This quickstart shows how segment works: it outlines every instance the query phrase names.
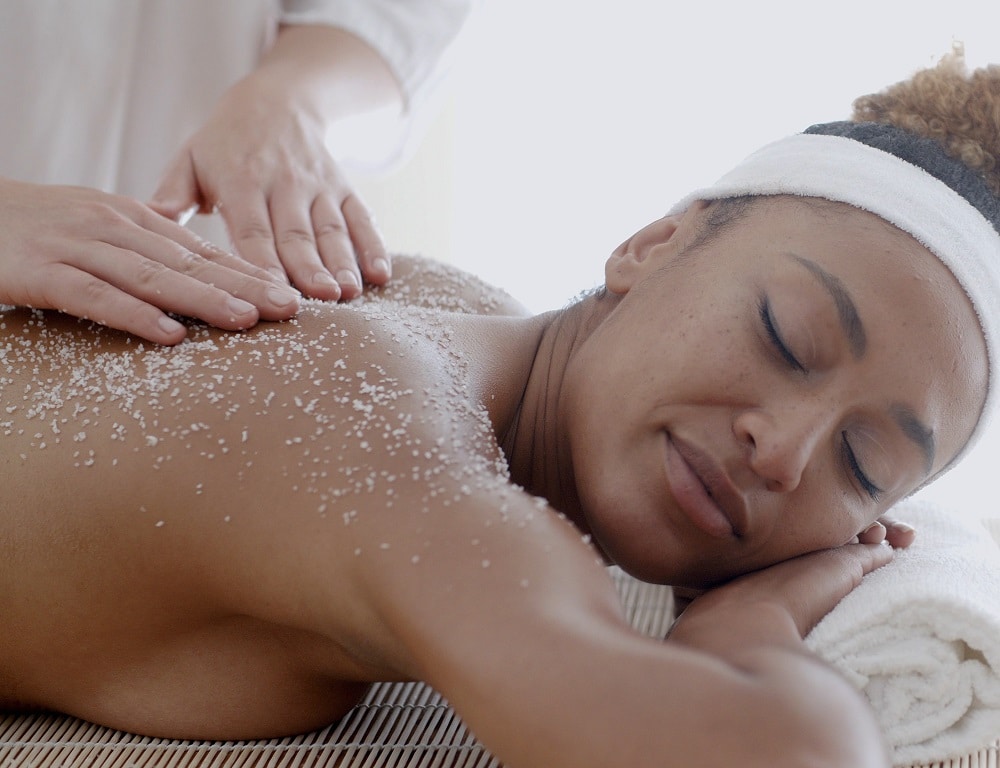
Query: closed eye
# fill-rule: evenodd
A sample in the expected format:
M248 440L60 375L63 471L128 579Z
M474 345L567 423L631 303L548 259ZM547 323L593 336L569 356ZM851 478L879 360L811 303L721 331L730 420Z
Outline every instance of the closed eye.
M758 312L765 331L770 341L785 362L795 370L803 373L807 370L792 353L783 340L774 320L769 299L763 295L758 302Z
M867 495L876 503L880 500L883 490L871 482L858 462L857 457L848 440L846 432L842 432L843 448L848 469Z

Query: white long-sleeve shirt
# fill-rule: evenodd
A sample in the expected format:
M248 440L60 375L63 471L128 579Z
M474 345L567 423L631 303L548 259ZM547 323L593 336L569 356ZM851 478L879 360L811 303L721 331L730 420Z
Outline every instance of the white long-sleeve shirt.
M200 127L223 92L255 67L280 22L331 24L365 39L383 58L400 83L406 108L411 112L433 86L445 56L468 15L475 0L4 0L0 5L0 175L34 182L84 185L148 200L169 160L191 134Z

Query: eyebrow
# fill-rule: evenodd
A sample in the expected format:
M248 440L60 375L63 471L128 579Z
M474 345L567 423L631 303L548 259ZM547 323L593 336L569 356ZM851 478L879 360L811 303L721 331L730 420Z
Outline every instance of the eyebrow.
M857 359L864 355L867 345L866 333L858 311L849 291L840 279L827 271L813 261L794 254L790 254L800 265L804 267L814 276L830 295L836 307L841 326L849 342L853 356Z
M841 326L848 339L853 354L856 359L864 355L867 345L867 340L862 321L850 293L841 280L811 260L791 253L792 258L809 271L829 293L836 306ZM925 460L925 471L928 475L933 467L936 450L936 445L933 431L925 425L911 408L902 404L894 404L890 410L890 415L906 436L921 449Z

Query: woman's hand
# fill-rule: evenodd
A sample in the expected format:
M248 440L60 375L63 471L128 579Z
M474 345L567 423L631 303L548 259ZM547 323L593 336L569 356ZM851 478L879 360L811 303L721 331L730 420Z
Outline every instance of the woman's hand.
M869 544L877 544L885 541L896 549L903 549L911 545L916 538L916 530L910 525L897 519L891 515L886 514L879 517L878 521L857 536L860 543Z
M164 312L198 318L225 330L247 329L260 319L279 320L291 318L298 310L300 295L268 274L199 239L193 233L134 200L86 188L42 185L0 179L0 303L61 311L123 330L160 344L176 344L186 336L186 328Z
M202 129L194 134L169 166L150 204L155 210L180 222L193 211L208 213L218 210L225 222L236 252L248 261L288 280L309 297L331 300L354 298L362 291L362 279L381 285L390 278L390 259L369 210L354 191L325 146L326 129L338 109L352 110L350 94L323 94L327 80L317 72L326 59L330 73L352 72L355 59L367 63L374 55L358 41L335 29L290 28L285 29L263 65L227 91Z
M859 584L863 576L889 562L892 557L892 549L884 544L865 544L857 543L801 556L741 577L708 591L694 599L671 628L670 639L729 657L763 645L795 646L845 596Z
M877 521L859 534L856 539L856 543L872 545L887 543L894 549L902 549L911 545L916 535L915 529L910 525L904 522L896 520L893 516L887 514L879 517ZM679 615L698 597L707 590L683 587L674 587L673 591L675 615Z

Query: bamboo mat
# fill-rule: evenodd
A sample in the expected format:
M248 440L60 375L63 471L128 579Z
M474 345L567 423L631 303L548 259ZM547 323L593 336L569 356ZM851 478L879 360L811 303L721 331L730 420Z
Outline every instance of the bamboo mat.
M284 739L243 742L178 741L140 737L59 715L33 714L0 716L0 768L502 768L501 764L471 735L439 693L420 683L378 684L341 722L312 733ZM638 582L612 569L630 621L640 631L656 637L665 634L674 613L670 589ZM979 753L925 768L1000 768L1000 740Z

